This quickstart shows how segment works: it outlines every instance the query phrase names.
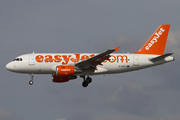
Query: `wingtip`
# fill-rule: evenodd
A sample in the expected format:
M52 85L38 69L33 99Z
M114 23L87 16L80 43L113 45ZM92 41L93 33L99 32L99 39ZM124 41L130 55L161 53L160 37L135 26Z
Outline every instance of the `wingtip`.
M115 48L114 50L118 52L119 47Z

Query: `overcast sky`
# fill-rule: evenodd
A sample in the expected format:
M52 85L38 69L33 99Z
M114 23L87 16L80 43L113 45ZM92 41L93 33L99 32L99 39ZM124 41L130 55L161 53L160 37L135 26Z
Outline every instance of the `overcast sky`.
M179 72L180 58L180 17L179 13L180 9L180 0L0 0L0 53L1 57L0 68L0 120L121 120L180 120L180 76ZM27 74L12 73L5 69L5 65L16 57L23 54L35 52L62 53L79 53L102 52L110 48L120 47L118 51L124 53L128 52L132 53L138 51L160 24L171 24L168 40L165 52L169 53L173 52L176 60L170 63L159 66L138 71L120 74L92 76L93 81L86 89L81 86L83 80L79 78L76 80L61 84L53 83L51 79L51 75L35 75L34 79L34 83L31 87L28 83L31 77Z

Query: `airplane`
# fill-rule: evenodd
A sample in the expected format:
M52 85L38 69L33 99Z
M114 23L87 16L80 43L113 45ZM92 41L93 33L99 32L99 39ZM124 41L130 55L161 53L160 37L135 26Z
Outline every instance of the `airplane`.
M100 53L88 53L90 54L84 53L35 53L27 54L16 57L14 60L6 65L6 69L13 72L19 73L30 74L31 78L28 84L33 85L33 80L34 74L52 74L52 81L56 83L62 83L67 82L70 80L77 79L77 76L83 78L82 86L87 87L92 81L90 76L94 75L107 74L111 74L127 72L138 70L159 65L169 62L174 61L174 57L170 56L174 53L168 53L164 54L167 39L170 27L170 24L164 24L159 26L157 30L155 31L149 39L142 47L139 51L131 54L129 53L125 54L117 53L111 54L116 51L118 51L119 47L112 49L108 49L107 51Z

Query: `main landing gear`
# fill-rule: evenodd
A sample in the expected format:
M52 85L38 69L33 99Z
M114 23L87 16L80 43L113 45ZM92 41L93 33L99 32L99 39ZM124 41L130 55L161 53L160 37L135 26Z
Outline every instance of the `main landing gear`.
M87 87L89 83L90 84L92 81L92 79L88 76L85 80L85 76L79 76L82 77L84 80L82 84L83 87Z
M30 86L31 85L34 83L33 80L34 75L32 74L30 74L31 78L31 80L29 82Z

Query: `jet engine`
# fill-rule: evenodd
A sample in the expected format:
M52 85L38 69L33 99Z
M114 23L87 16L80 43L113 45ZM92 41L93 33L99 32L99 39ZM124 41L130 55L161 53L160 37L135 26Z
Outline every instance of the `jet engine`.
M74 67L76 66L57 66L56 69L56 75L59 76L63 77L66 76L73 76L75 74L83 72L81 71L83 70L79 70Z
M52 81L58 83L68 82L69 80L76 79L78 77L76 76L58 76L55 74L53 75L52 76Z
M52 77L52 81L58 83L68 82L69 80L69 76L64 76L66 77L57 76L55 73Z

